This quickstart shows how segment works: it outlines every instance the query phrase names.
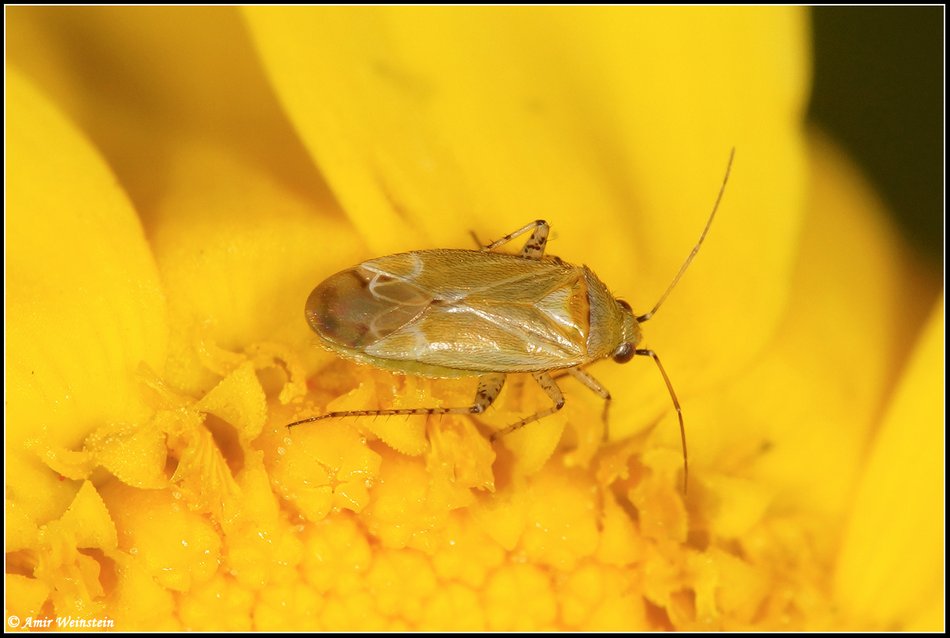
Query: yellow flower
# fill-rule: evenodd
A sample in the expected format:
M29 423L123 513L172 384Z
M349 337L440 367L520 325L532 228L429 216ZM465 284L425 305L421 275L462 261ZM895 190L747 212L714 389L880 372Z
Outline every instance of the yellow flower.
M492 629L940 629L943 621L942 299L938 281L921 271L893 233L873 195L831 143L802 127L808 82L807 16L799 9L552 8L158 9L12 8L8 12L6 623L39 629L51 620L124 629ZM649 309L686 256L709 212L732 146L738 154L722 207L700 257L646 331L648 345L660 353L684 406L690 443L691 489L683 497L677 426L663 382L649 365L603 366L591 370L614 394L608 443L603 443L598 399L565 379L566 409L491 445L469 418L325 422L286 431L285 423L332 408L466 404L474 389L469 381L431 382L347 364L316 346L300 311L310 289L326 276L374 255L421 248L469 246L468 230L497 237L541 216L552 223L551 254L591 267L636 309ZM503 426L544 404L540 390L512 381L483 421Z

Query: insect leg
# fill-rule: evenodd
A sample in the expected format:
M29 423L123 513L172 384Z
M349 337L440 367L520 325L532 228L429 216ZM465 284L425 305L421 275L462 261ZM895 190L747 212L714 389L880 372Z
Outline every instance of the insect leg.
M688 466L685 427L681 408L670 381L658 357L655 352L649 349L635 349L634 354L641 356L648 356L652 358L658 367L666 384L679 420L681 436L683 460L684 472L684 494L688 483Z
M583 364L573 368L562 369L556 372L550 374L551 378L555 380L571 375L571 370L581 370L594 363L598 363L596 361Z
M485 411L497 397L505 383L505 374L494 373L481 376L473 405L465 407L449 408L421 408L336 411L296 421L287 425L288 428L307 423L332 418L367 416L416 415L471 414L479 414Z
M549 230L549 226L545 220L537 220L483 247L484 251L491 251L528 232L533 231L531 237L526 243L521 252L521 256L526 258L539 259L543 256Z
M533 373L532 375L545 391L554 404L550 409L540 411L492 434L490 439L494 441L528 424L555 413L561 409L565 403L563 395L559 387L549 374L545 373Z
M471 412L476 414L484 412L495 400L503 387L507 375L499 373L493 373L480 376L474 404L470 409Z
M523 247L520 255L525 258L540 260L543 256L549 231L549 225L542 220L538 220L537 226Z
M603 433L606 438L607 432L608 414L612 399L608 390L603 386L593 377L579 368L569 368L567 372L604 400L604 405L602 413L602 418L605 428Z

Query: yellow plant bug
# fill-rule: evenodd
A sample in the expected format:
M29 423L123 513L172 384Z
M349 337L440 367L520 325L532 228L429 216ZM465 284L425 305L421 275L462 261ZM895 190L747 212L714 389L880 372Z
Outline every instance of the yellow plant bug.
M398 373L434 378L480 377L473 404L465 407L334 411L290 423L288 427L329 418L388 415L481 414L495 401L509 373L530 373L554 404L493 434L491 440L559 411L566 401L555 379L569 374L605 400L603 415L605 422L612 395L593 377L582 369L607 356L622 364L639 355L652 358L661 373L678 416L682 445L685 487L689 479L685 427L681 408L669 378L654 350L637 348L642 339L641 324L652 318L694 259L711 226L727 184L736 149L732 149L718 196L699 239L664 293L649 312L637 316L627 302L615 298L587 266L576 266L544 253L549 231L548 222L539 219L477 250L461 249L419 250L372 259L327 278L312 291L304 307L307 320L326 348L346 358ZM497 248L526 233L531 234L518 255L495 252Z

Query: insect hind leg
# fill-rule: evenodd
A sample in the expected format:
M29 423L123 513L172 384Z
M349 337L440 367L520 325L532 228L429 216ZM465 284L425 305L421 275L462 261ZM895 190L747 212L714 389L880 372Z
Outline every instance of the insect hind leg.
M549 224L543 220L536 220L521 228L483 247L482 250L487 251L491 251L530 231L533 231L530 237L521 250L520 255L525 258L532 259L540 259L543 257L549 231Z
M517 422L501 430L497 431L491 435L491 441L495 441L499 438L519 429L524 426L553 414L560 410L563 406L565 402L562 392L552 377L546 373L533 373L532 375L542 388L548 395L554 404L550 409L540 411Z
M326 419L335 418L367 416L392 416L397 415L410 416L414 415L479 414L485 411L495 400L503 387L505 380L505 374L486 374L480 377L474 403L468 407L445 408L420 408L335 411L289 423L286 427L290 428L299 425Z

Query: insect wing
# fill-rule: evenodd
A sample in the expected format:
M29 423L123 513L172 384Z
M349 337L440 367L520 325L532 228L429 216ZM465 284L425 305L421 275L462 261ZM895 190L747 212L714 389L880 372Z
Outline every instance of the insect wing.
M311 294L307 304L307 318L316 333L335 349L362 350L411 322L426 309L431 300L419 288L368 269L361 265L338 273L321 283Z
M348 342L374 359L416 362L433 366L468 370L474 373L544 370L574 365L584 360L588 311L582 269L544 261L527 260L509 255L459 250L436 250L394 255L365 262L356 269L361 281L349 275L350 290L340 291L340 297L353 294L360 301L348 300L339 304L350 320L359 321L363 326L338 329L336 333L359 337Z
M403 259L390 265L391 257L373 261L368 267L385 267L388 275L404 277L407 284L423 289L433 299L427 309L400 329L366 348L367 353L382 358L411 360L437 366L462 368L476 372L503 372L545 370L577 364L583 357L585 350L584 331L579 324L587 320L586 295L581 278L582 269L495 253L463 250L441 250L414 253L410 278L396 268L408 266Z

